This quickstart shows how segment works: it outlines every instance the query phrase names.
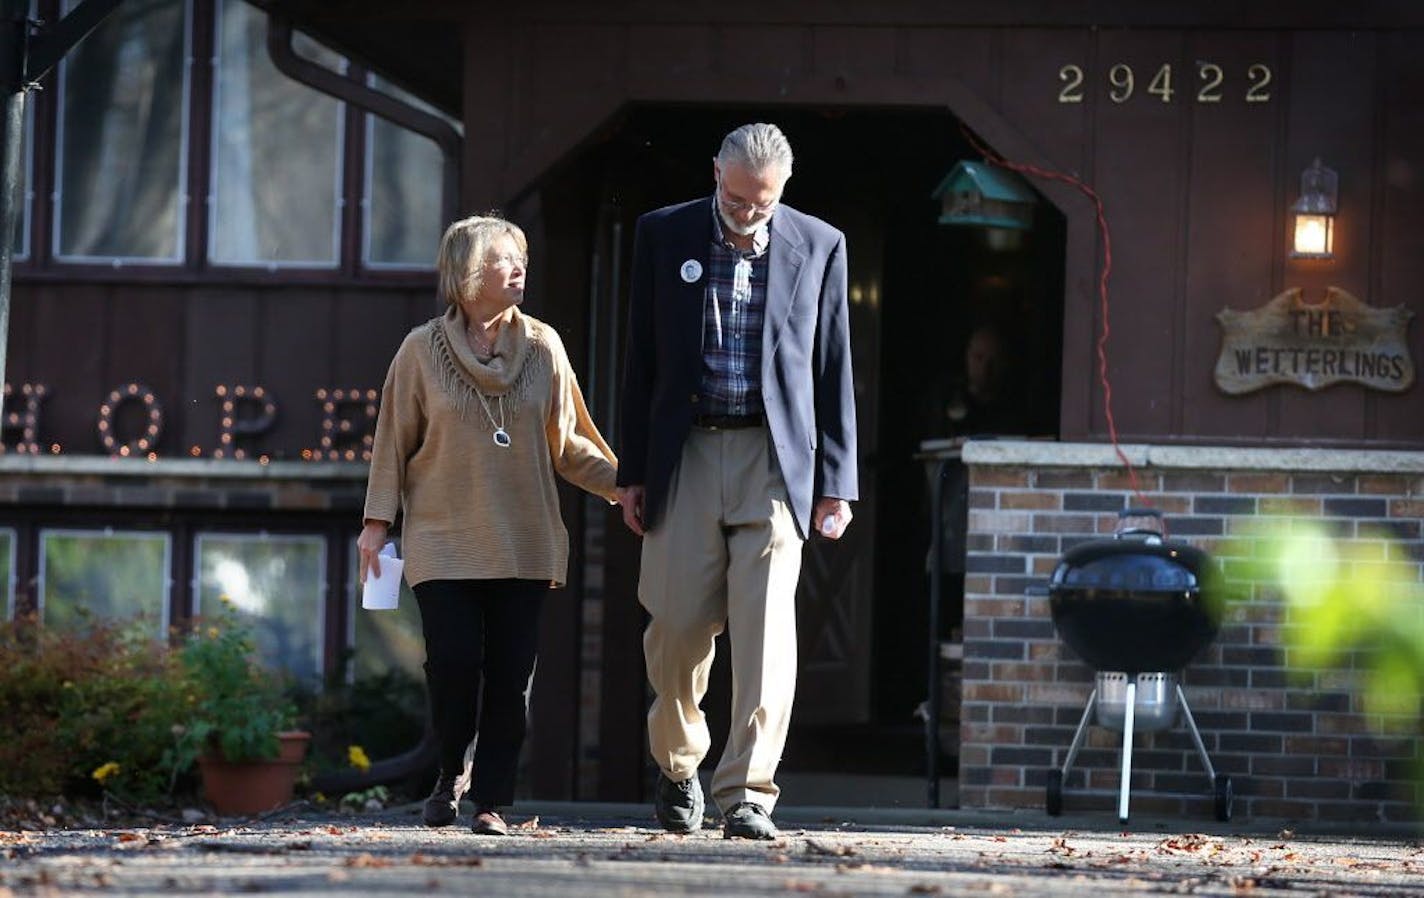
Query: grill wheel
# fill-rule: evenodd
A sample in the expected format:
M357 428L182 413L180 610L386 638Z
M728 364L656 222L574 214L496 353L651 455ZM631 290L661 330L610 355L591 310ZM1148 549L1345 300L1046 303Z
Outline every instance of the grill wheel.
M1234 799L1234 792L1231 777L1225 774L1217 774L1215 781L1215 816L1218 821L1227 822L1231 821Z
M1062 770L1055 768L1048 771L1046 785L1046 811L1048 815L1056 817L1060 815L1062 810L1063 782Z

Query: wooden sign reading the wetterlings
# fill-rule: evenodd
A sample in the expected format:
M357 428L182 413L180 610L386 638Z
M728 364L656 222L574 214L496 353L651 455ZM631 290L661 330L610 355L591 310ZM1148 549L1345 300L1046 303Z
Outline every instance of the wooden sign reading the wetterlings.
M1322 302L1306 302L1301 288L1289 288L1258 309L1243 312L1225 308L1215 316L1223 329L1222 347L1214 373L1216 385L1227 394L1241 394L1279 383L1296 384L1312 391L1347 381L1382 391L1403 392L1413 385L1415 374L1406 339L1406 328L1413 313L1404 307L1374 308L1341 289L1329 286Z

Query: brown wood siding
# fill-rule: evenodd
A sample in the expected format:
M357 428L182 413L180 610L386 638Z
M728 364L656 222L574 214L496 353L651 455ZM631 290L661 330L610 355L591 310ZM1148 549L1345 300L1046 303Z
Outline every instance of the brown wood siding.
M1109 366L1118 431L1121 435L1169 432L1171 421L1172 387L1176 379L1173 327L1180 298L1177 289L1180 210L1183 174L1179 165L1183 149L1184 103L1162 103L1146 93L1147 81L1163 62L1177 63L1182 55L1182 36L1176 33L1111 31L1098 36L1094 65L1088 71L1083 90L1095 94L1091 182L1106 204L1113 261L1109 314L1110 327ZM1119 64L1131 66L1138 84L1129 100L1117 105L1104 95L1105 74ZM1107 432L1102 390L1093 390L1091 432ZM1098 334L1102 317L1096 314L1091 321L1093 335ZM1086 318L1068 322L1069 327L1090 323Z
M182 448L176 437L181 434L187 410L179 398L181 355L174 351L183 336L182 318L178 305L182 299L171 291L154 290L142 285L124 285L106 289L104 297L108 350L105 354L99 395L94 397L95 405L111 391L134 381L152 389L162 410L164 424L155 450L173 456L181 454Z
M109 391L136 380L154 389L163 410L164 427L157 451L165 457L186 457L194 445L206 456L218 447L220 402L215 395L217 385L261 385L274 393L280 405L275 429L248 442L249 451L297 459L305 448L316 448L321 434L321 408L315 397L316 389L379 389L393 352L410 328L434 314L430 288L243 287L238 286L24 282L15 284L8 358L9 383L44 382L51 392L42 407L39 439L44 447L57 442L65 455L101 453L96 429L100 406Z
M1218 391L1211 375L1221 338L1216 311L1257 307L1285 287L1302 286L1311 296L1334 284L1377 306L1405 305L1424 314L1412 225L1424 211L1415 176L1424 103L1418 31L1022 28L957 28L824 20L808 6L798 22L664 15L645 23L589 12L575 20L532 20L503 26L524 55L509 83L490 82L486 62L471 58L466 69L466 96L479 95L480 124L501 141L468 141L466 206L475 209L520 194L583 145L628 103L785 105L805 107L946 106L1007 157L1086 175L1106 203L1113 253L1110 364L1117 428L1125 440L1419 445L1424 439L1419 384L1400 396L1344 385L1313 393L1285 386L1233 398ZM1068 186L1038 183L1068 220L1060 432L1064 438L1104 438L1108 433L1094 354L1100 323L1096 287L1099 245L1091 203ZM1336 259L1327 263L1287 259L1288 206L1297 196L1300 173L1316 155L1341 174ZM1219 64L1226 75L1219 104L1196 102L1198 62ZM1107 74L1116 62L1132 65L1137 88L1128 103L1112 103L1107 97ZM1245 103L1246 67L1259 61L1272 67L1270 102ZM1085 69L1082 104L1058 103L1058 69L1069 62ZM1170 62L1176 94L1168 104L1146 92L1154 73ZM1410 333L1416 366L1424 362L1417 320Z
M259 320L260 298L252 292L233 288L211 288L188 292L185 312L186 330L184 344L184 402L191 409L180 445L186 450L197 445L203 455L210 455L219 445L221 402L216 395L217 386L260 385L257 347L260 341ZM283 407L291 398L278 395L277 400Z
M1409 328L1409 347L1418 373L1424 364L1424 226L1424 116L1424 64L1420 61L1422 41L1418 32L1387 34L1381 42L1385 66L1380 86L1383 108L1380 151L1375 162L1379 173L1374 192L1377 215L1377 232L1383 235L1372 248L1372 272L1371 295L1379 296L1381 304L1407 304L1415 313ZM1374 414L1375 435L1381 439L1418 442L1423 431L1424 385L1417 383L1411 392L1398 396L1371 395L1369 405Z
M1336 219L1335 258L1332 262L1286 260L1284 286L1304 286L1307 296L1321 297L1327 285L1340 286L1371 304L1382 304L1383 297L1370 295L1371 206L1376 133L1378 72L1376 33L1305 32L1292 34L1288 91L1281 99L1288 104L1288 119L1282 155L1286 203L1293 202L1299 190L1299 175L1317 155L1340 173L1339 214ZM1365 417L1365 389L1348 383L1315 394L1292 388L1273 391L1278 399L1280 430L1304 438L1330 438L1342 434L1366 436L1372 424Z
M12 334L6 358L15 358L17 370L26 370L32 378L48 385L49 395L42 409L39 439L43 445L58 444L66 452L92 453L101 451L95 430L100 401L113 384L105 384L105 375L111 368L108 301L101 290L66 290L50 286L34 292L15 285L12 301L16 308L32 302L33 328L31 343L18 346Z
M1219 329L1203 327L1225 305L1254 308L1267 302L1280 290L1280 275L1270 253L1242 251L1249 247L1284 246L1285 234L1282 187L1276 176L1275 145L1285 120L1280 108L1263 111L1244 103L1197 104L1191 108L1188 214L1184 237L1186 317L1183 336L1180 433L1226 432L1253 439L1266 438L1271 391L1249 393L1223 403L1211 377L1220 345ZM1278 35L1268 32L1196 33L1189 39L1187 61L1209 57L1225 71L1239 73L1255 62L1265 62L1279 72ZM1199 89L1197 69L1192 63L1188 85L1193 92Z

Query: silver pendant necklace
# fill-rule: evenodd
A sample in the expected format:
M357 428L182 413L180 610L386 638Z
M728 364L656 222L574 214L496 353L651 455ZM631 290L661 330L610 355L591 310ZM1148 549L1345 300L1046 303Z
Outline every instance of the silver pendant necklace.
M505 427L505 415L503 403L503 395L496 396L500 414L497 423L487 401L482 392L475 390L476 394L479 399L489 421L494 430L492 435L492 439L495 445L501 448L508 448L511 444L511 438Z

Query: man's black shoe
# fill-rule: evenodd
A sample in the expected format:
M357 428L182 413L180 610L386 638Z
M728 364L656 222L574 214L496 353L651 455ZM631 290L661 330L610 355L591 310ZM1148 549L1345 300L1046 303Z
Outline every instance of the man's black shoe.
M460 778L440 774L437 780L431 794L424 803L423 818L425 825L433 827L445 826L454 822L458 816L459 802L467 787L460 783Z
M779 837L779 832L771 820L767 810L756 802L744 801L733 806L724 816L724 838L739 838L761 840L771 840Z
M698 778L695 774L690 779L676 783L660 774L655 790L655 809L657 820L667 831L677 833L690 833L702 828L704 809L704 798Z

